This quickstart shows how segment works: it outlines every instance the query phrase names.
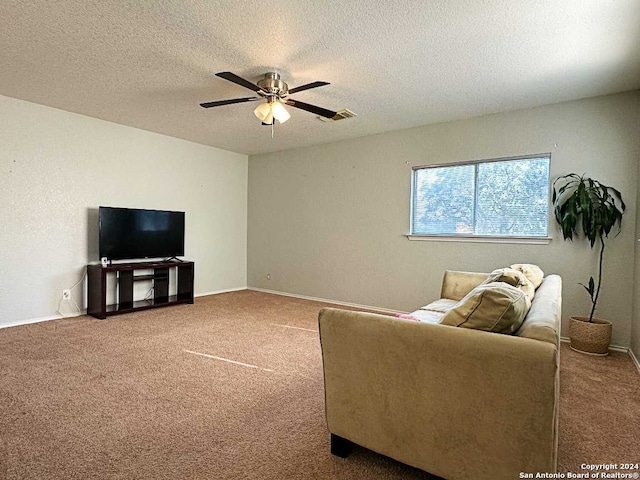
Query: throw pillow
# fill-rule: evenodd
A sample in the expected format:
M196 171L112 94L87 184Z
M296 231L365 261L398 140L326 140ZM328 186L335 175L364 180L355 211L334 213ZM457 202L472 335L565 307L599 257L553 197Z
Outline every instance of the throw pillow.
M515 264L510 267L523 273L530 281L533 285L536 290L542 282L544 277L544 273L539 266L532 264Z
M516 332L523 322L532 304L524 292L513 286L503 282L494 282L480 285L475 288L460 301L457 306L444 315L440 324L475 329L499 333L510 334Z
M504 282L521 290L528 296L530 301L533 301L535 294L535 288L529 280L521 271L510 268L501 268L490 273L487 279L483 284L495 282Z

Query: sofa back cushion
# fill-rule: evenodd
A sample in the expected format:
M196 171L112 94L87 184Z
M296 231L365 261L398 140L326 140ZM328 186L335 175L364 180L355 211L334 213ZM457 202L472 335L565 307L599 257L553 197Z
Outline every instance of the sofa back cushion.
M487 279L488 274L484 273L447 270L444 275L440 297L446 299L458 301L464 297L474 288L479 285Z
M441 324L446 325L509 334L516 332L520 327L531 306L531 302L524 292L513 286L503 282L493 282L480 285L471 290L459 303L442 317Z

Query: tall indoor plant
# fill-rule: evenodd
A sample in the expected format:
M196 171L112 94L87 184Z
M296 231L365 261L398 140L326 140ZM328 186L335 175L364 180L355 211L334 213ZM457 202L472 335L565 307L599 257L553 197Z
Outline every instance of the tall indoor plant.
M599 255L597 286L592 275L587 285L581 284L589 294L592 304L589 317L570 317L569 334L572 349L598 355L607 355L611 337L612 326L610 322L594 316L601 288L603 260L605 245L605 239L615 227L620 231L622 217L626 208L620 192L588 177L572 173L558 178L553 183L553 199L555 217L562 230L564 240L572 240L574 234L579 237L581 232L593 248L598 243Z

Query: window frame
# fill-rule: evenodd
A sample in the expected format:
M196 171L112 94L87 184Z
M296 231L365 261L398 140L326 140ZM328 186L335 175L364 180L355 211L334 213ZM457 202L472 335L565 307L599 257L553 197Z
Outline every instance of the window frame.
M549 235L551 207L551 152L546 152L535 154L455 162L412 166L410 198L409 234L405 235L409 240L474 242L483 243L515 243L538 244L547 244L552 240ZM541 236L480 235L467 233L461 234L446 233L440 234L432 234L414 233L414 205L417 177L416 172L423 169L462 166L499 162L524 160L537 158L547 158L549 163L549 173L547 195L547 230L545 235ZM474 202L477 202L477 188L474 191ZM474 177L474 182L477 187L477 168Z

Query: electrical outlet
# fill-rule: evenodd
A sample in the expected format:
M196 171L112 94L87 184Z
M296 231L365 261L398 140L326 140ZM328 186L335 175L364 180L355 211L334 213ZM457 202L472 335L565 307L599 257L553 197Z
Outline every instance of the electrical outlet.
M69 289L64 289L62 293L62 296L63 300L70 300L71 298L71 290Z

